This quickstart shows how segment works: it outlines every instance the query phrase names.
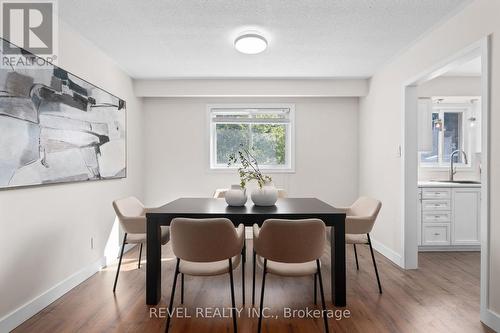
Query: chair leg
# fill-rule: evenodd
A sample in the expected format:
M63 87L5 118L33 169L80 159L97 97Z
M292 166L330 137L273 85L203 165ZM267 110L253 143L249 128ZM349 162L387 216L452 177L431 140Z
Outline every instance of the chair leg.
M184 304L184 273L181 273L181 304Z
M262 326L263 306L264 297L265 281L267 273L267 259L264 259L263 275L261 289L260 308L259 314L258 325L258 333L262 332L261 331Z
M245 305L245 272L246 254L246 247L245 242L242 251L242 268L241 272L242 276L242 304Z
M355 257L356 262L356 266L357 270L359 270L359 266L358 261L357 251L356 244L353 244Z
M326 313L326 305L325 301L323 285L322 278L320 261L318 258L316 261L317 269L317 271L319 282L321 297L324 324L326 333L329 333L328 320Z
M126 244L127 233L125 233L124 236L121 250L119 260L118 266L115 278L113 289L113 293L115 293L117 282L119 274L122 261L123 254L124 252L124 248Z
M313 277L314 279L314 303L316 306L317 302L317 273L315 273Z
M237 315L235 303L234 284L233 277L233 273L232 258L229 258L229 267L230 283L231 295L232 309L232 313L233 323L234 333L237 333Z
M371 242L370 236L367 232L368 242L368 243L371 253L371 255L375 271L378 285L380 295L381 293L382 295L382 289L380 281L379 275L373 250Z
M138 269L140 269L141 263L142 251L143 247L143 243L141 243L140 246L139 258L138 263Z
M255 304L255 283L256 265L256 253L257 252L253 251L253 270L252 287L252 306L256 305Z
M165 333L168 333L169 329L172 312L176 286L177 279L179 272L179 268L180 260L181 259L177 258L176 266L174 276L174 278L172 286L171 295L169 305L169 309L167 314L167 318L165 330Z

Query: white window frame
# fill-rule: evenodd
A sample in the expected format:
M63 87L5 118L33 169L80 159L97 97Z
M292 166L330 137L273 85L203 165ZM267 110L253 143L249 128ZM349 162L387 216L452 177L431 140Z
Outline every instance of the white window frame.
M213 122L213 118L212 115L215 110L227 109L232 111L239 110L246 113L250 110L255 109L288 109L289 112L287 120L288 125L288 129L286 137L286 152L285 154L286 162L284 166L275 166L259 165L260 169L268 173L295 173L295 104L273 103L241 103L237 104L207 104L207 130L209 137L208 157L209 171L226 172L233 172L238 167L236 166L227 167L227 163L223 164L216 164L216 133L215 128L216 122ZM275 123L283 123L281 121Z
M473 161L474 157L472 153L471 136L471 132L467 121L472 113L471 106L462 104L445 103L433 105L431 113L439 113L439 119L444 119L444 112L462 113L462 130L461 145L466 153L468 158L468 163L455 163L454 166L461 169L471 169L473 165ZM450 162L443 161L444 139L444 132L440 131L439 135L438 158L438 163L432 162L427 163L421 161L421 154L419 154L419 163L421 167L439 169L448 169L450 166Z

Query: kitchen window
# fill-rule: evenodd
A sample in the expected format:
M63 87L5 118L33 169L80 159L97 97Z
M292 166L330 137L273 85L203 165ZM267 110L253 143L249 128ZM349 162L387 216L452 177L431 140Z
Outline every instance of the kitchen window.
M294 130L294 105L262 104L241 105L208 105L210 136L210 169L228 169L228 163L229 155L238 151L241 146L248 148L256 158L262 170L280 172L292 172L294 164L293 156Z
M421 152L420 157L420 162L422 166L437 167L448 167L450 163L450 157L453 151L458 150L463 150L470 157L466 165L462 154L457 154L453 157L455 165L470 166L471 161L470 136L470 130L471 126L465 126L471 121L467 121L470 110L465 107L444 107L434 106L430 119L430 123L425 126L431 126L432 144L430 150Z

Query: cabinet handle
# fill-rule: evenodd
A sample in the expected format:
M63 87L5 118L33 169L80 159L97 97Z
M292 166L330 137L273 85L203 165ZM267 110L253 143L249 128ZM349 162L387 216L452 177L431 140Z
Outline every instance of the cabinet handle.
M434 233L435 237L436 236L440 235L440 233Z
M439 215L437 215L433 217L437 218L441 218L440 217Z

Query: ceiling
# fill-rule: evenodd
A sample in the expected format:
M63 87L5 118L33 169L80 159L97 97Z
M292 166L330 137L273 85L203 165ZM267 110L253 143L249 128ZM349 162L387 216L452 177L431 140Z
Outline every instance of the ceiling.
M199 0L66 0L58 2L61 19L99 47L134 78L233 77L369 77L381 66L423 34L465 5L469 0L307 0L300 1L286 0ZM238 53L233 46L234 39L245 30L259 30L269 41L269 49L258 55L246 55Z
M481 76L482 72L481 56L476 58L459 66L458 67L451 70L444 74L443 75L443 76L460 77L466 76L470 77L474 77Z

